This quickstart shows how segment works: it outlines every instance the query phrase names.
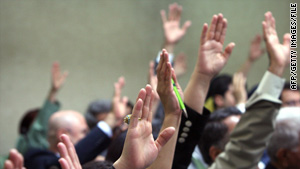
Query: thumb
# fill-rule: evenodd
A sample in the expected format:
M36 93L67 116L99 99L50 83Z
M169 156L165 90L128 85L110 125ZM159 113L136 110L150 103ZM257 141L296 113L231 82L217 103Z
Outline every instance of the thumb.
M158 150L158 152L160 151L163 146L167 143L174 134L175 132L175 128L173 127L169 127L165 129L159 134L159 135L155 142L156 146Z

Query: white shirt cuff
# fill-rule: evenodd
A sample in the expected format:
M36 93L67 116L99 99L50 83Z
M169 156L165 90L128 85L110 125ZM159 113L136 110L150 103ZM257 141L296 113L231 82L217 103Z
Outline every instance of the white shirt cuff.
M107 136L111 138L113 134L112 131L112 130L109 125L105 122L103 121L99 121L97 125L99 129L103 131Z
M256 91L256 92L260 94L263 93L267 94L274 97L275 98L279 98L280 95L284 85L285 79L281 78L278 76L268 71L266 71Z
M242 112L240 113L245 113L246 111L246 104L244 103L240 103L236 105L236 108Z

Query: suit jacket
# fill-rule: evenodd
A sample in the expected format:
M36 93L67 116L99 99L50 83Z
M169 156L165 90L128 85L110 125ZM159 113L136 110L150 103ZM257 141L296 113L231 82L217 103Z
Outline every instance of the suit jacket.
M203 130L207 121L209 118L210 113L208 109L204 108L203 111L202 115L201 115L197 112L186 105L186 109L188 114L188 118L186 118L183 114L181 121L179 129L178 138L176 145L173 163L173 167L171 168L178 169L186 169L189 165L191 161L193 151L201 136Z
M79 160L81 164L84 164L92 160L105 149L107 148L111 140L110 139L100 128L96 127L94 127L87 136L74 146L78 155ZM59 157L58 155L48 150L32 148L28 150L24 157L25 159L25 167L28 169L50 169L61 168L61 167L58 161Z

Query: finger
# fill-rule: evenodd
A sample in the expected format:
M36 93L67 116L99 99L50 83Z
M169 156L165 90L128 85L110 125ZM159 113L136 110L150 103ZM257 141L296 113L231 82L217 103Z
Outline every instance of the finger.
M174 14L175 16L174 8L174 4L170 4L169 7L169 19L168 17L169 21L171 21L175 19L175 18Z
M20 165L20 161L17 150L16 149L12 149L11 151L10 149L9 158L13 164L14 166L14 167L18 168Z
M167 66L166 70L166 74L165 81L166 85L171 85L172 87L171 77L172 79L172 66L170 62L167 62L166 65L167 65L166 68Z
M61 157L65 159L66 161L66 162L71 169L72 163L72 161L69 155L66 145L63 143L61 142L57 144L58 149Z
M160 11L162 22L165 23L167 22L166 14L164 10L162 10Z
M125 79L122 75L121 77L119 77L118 81L120 89L122 89L125 85Z
M218 17L217 15L213 15L210 26L209 27L206 40L210 40L214 39L215 36L215 32L217 23Z
M175 128L173 127L169 127L165 129L159 134L159 135L155 142L156 146L158 150L159 152L163 146L167 143L174 134L175 132Z
M152 104L155 97L155 92L153 89L151 92L151 99L149 109L149 113L147 119L148 122L152 122L153 111L152 113L151 109L152 111Z
M176 2L175 11L175 19L176 21L180 21L182 8L183 7L179 6Z
M220 42L223 46L225 40L227 28L227 19L225 19L227 18L223 19L223 26L222 31L220 37Z
M136 103L133 109L133 111L132 115L130 119L129 128L130 129L137 127L138 123L138 119L141 117L143 104L143 100L140 98L139 98ZM143 90L140 90L146 92L144 88Z
M22 155L17 151L18 161L18 168L21 169L24 167L24 159Z
M68 163L66 159L62 158L61 158L58 160L62 168L63 169L71 169L71 168Z
M114 83L114 90L115 88L114 93L114 97L120 97L120 88L119 83L115 82L117 83Z
M146 96L146 92L144 88L143 88L139 91L138 96L137 98L136 101L137 103L138 99L140 99L144 100Z
M267 24L264 20L262 23L263 29L263 35L265 42L267 39L267 35L268 37L267 30Z
M208 27L207 23L204 23L202 30L201 36L200 39L200 45L203 45L206 41L206 36L208 28Z
M14 169L14 166L11 160L5 160L4 167L4 169Z
M191 25L191 21L186 21L182 27L182 29L185 33L186 31Z
M146 85L145 89L146 91L146 98L145 98L142 110L142 114L141 118L145 120L149 119L148 118L149 113L150 109L150 106L152 94L152 89L150 85Z
M218 16L217 26L216 24L215 38L213 38L217 41L220 41L223 28L223 16L224 15L220 14Z
M162 67L160 75L162 80L165 81L166 77L167 65L166 66L167 61L167 57L168 57L164 51L163 54Z
M61 138L63 142L66 146L68 153L71 159L73 165L77 168L80 163L79 162L79 161L74 145L71 141L70 139L67 135L63 134L61 137Z
M159 77L159 72L161 72L162 66L163 62L162 64L163 60L162 61L163 57L163 50L162 53L160 55L160 59L156 69L157 75L157 77L158 79L162 77L160 75Z
M283 37L283 45L289 48L290 48L290 41L291 37L289 33L286 33Z
M276 23L275 19L270 11L270 24L273 30L276 31Z
M223 56L224 56L227 61L230 56L235 45L236 44L232 42L226 46Z

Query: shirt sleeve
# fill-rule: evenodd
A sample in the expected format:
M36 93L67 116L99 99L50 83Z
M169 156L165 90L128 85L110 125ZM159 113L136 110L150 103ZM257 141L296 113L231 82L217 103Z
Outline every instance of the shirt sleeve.
M101 130L110 138L112 137L113 133L112 134L112 129L110 127L106 122L102 121L101 121L97 123L97 127Z
M234 168L245 169L256 169L259 161L263 153L274 129L274 124L277 113L281 103L278 98L280 94L284 84L284 80L277 76L267 71L264 75L257 89L254 94L250 97L246 104L246 111L241 117L239 122L233 131L230 136L230 141L226 144L225 149L221 154L219 154L215 161L208 169L230 169Z

